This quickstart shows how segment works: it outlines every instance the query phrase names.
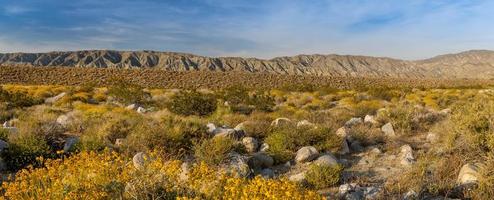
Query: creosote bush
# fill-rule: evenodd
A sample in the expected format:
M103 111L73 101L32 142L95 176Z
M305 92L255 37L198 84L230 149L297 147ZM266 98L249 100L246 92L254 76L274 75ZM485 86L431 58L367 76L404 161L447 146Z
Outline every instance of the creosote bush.
M232 139L224 137L215 137L210 139L204 140L194 145L194 154L197 160L204 162L210 165L217 165L222 163L227 158L229 153L235 149L235 143Z
M214 95L210 94L203 94L194 90L190 91L181 91L171 97L171 99L167 106L170 111L176 114L188 116L190 115L205 116L212 114L217 108L217 100Z
M117 100L117 101L128 104L133 103L145 103L146 101L146 97L150 95L143 91L144 88L136 84L131 83L126 81L122 79L113 79L111 85L108 89L108 95L111 96Z
M336 185L340 180L342 171L343 171L343 167L340 165L329 166L325 165L321 165L313 164L307 172L305 176L306 176L307 181L310 186L315 188L318 189L329 187Z

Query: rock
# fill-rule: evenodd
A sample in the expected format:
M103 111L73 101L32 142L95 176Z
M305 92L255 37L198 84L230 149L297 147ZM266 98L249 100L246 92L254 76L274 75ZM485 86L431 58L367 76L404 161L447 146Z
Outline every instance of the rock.
M337 135L342 138L347 138L349 135L350 134L348 129L346 127L342 127L338 129L337 128L336 135Z
M1 152L5 149L9 147L9 144L6 142L2 140L0 140L0 152Z
M364 118L364 123L366 123L374 125L379 123L376 119L375 121L375 117L371 115L366 115Z
M404 145L399 149L401 149L400 158L400 164L405 165L403 166L408 166L412 165L415 161L415 159L413 155L413 150L411 146L409 145Z
M256 169L260 169L267 168L273 166L274 162L274 159L270 156L262 152L257 152L259 153L255 153L249 160L248 163L251 168Z
M353 141L350 146L350 148L352 151L359 152L363 150L364 149L361 145L359 141Z
M479 169L477 165L471 164L466 164L461 167L458 177L457 182L457 183L461 185L466 185L473 184L477 183L480 175L478 171L479 171Z
M387 123L381 127L381 129L385 136L390 137L395 137L396 135L393 127L391 123Z
M354 191L356 192L352 192L345 195L344 199L347 200L362 200L364 199L364 195L362 191Z
M273 120L271 124L271 126L276 127L286 126L292 124L292 121L290 119L286 118L278 118L274 120Z
M245 125L245 124L249 122L243 122L234 127L235 130L238 131L243 131L245 134L245 128L246 130Z
M247 151L247 152L251 153L256 152L259 146L259 144L257 140L255 138L251 137L245 137L242 139L242 143Z
M314 162L316 165L323 166L331 166L336 165L338 164L338 160L331 154L325 154L317 158Z
M379 154L377 155L382 154L382 152L379 148L375 147L373 147L370 149L370 153L375 154Z
M211 134L213 133L216 128L216 127L213 123L209 123L205 126L207 127L207 132Z
M311 161L315 159L319 154L319 153L315 147L310 146L306 146L299 149L296 154L295 161L298 163L302 163Z
M147 112L147 110L146 109L142 107L138 107L136 111L137 111L137 113L143 114Z
M186 162L182 163L181 167L181 171L179 175L179 180L183 181L187 181L189 177L190 167L190 163Z
M301 120L303 121L299 121L297 124L297 128L305 127L312 128L316 128L316 125L312 123L307 120Z
M275 174L273 170L268 168L264 169L260 172L260 175L264 178L268 179L276 177L275 176Z
M74 112L70 112L59 116L56 120L56 122L62 126L62 127L66 128L71 125L76 121L76 117Z
M430 132L429 132L426 137L426 141L432 143L436 143L439 139L438 135L434 133Z
M265 143L263 143L260 147L259 151L262 152L267 152L269 149L269 144Z
M451 114L452 110L449 108L445 108L447 109L444 109L438 112L442 115L445 116Z
M350 153L350 149L348 143L349 142L345 139L343 139L342 142L340 149L340 154L346 154Z
M355 189L359 186L355 183L345 183L347 184L340 185L339 188L339 195L343 196L353 191L355 191Z
M364 123L363 122L362 118L352 118L346 122L345 125L346 127L350 127L360 124Z
M141 107L137 104L131 104L127 106L126 109L131 110L137 110L138 107Z
M247 156L244 156L234 152L233 152L228 155L227 164L221 167L228 173L236 177L240 177L245 178L250 176L252 172L249 166L248 162L250 159L249 160Z
M418 195L415 191L411 190L409 191L403 196L403 200L413 200L418 198Z
M63 98L66 94L67 93L63 92L59 94L53 97L52 97L45 99L45 103L50 104L52 104L58 101Z
M288 177L288 178L290 181L299 183L304 182L306 181L306 177L305 176L306 172L301 172L296 174L295 174Z
M380 188L376 187L366 187L362 188L362 189L365 199L377 199L379 194L381 190Z
M6 128L11 127L11 123L10 125L9 121L5 121L3 124L3 128Z
M216 128L213 132L214 137L226 137L234 139L240 139L242 136L243 138L243 132L236 131L236 130L231 128L227 128L219 127L220 128Z
M125 139L123 138L119 138L115 140L115 146L121 146L125 143Z
M150 159L144 152L140 152L136 154L135 154L132 160L133 162L134 167L138 169L143 169L145 165L145 163Z
M63 150L66 154L67 153L73 150L74 146L79 142L79 138L77 137L70 137L66 139L64 145Z

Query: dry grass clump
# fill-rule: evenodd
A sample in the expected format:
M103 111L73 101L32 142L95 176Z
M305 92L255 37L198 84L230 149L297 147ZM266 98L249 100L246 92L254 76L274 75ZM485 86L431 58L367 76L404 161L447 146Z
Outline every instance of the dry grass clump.
M312 187L319 189L325 188L336 185L340 180L341 178L341 174L344 168L340 165L329 166L327 165L320 165L312 164L306 175L306 177L308 184Z

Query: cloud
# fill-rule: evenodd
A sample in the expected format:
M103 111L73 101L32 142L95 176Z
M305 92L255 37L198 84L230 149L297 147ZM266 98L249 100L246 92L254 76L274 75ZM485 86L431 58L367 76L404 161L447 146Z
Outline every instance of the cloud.
M27 7L16 5L6 5L8 6L4 6L4 13L8 15L16 15L25 13L30 12L34 10L33 8Z

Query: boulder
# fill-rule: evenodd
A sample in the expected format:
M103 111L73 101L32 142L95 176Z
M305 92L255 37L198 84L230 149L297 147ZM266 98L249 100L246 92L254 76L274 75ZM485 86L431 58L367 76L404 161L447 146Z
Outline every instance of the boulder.
M126 109L131 110L137 110L138 107L141 107L137 104L131 104L127 106Z
M332 154L328 153L317 158L314 162L314 164L321 166L331 166L339 164L338 163L338 161Z
M267 168L273 166L274 162L274 159L270 156L265 153L261 152L259 152L252 155L248 161L249 166L254 169L260 169Z
M411 146L409 145L404 145L399 149L401 150L400 155L400 164L404 165L405 166L409 166L415 163L415 159L413 155L413 150Z
M463 185L473 184L477 183L480 175L479 172L479 168L477 165L471 164L464 164L460 170L457 181L458 184Z
M376 119L375 121L375 117L371 115L366 115L364 118L364 123L370 124L374 125L379 123Z
M337 135L342 138L346 138L349 137L349 133L350 135L348 128L344 127L340 127L342 128L337 129L336 134Z
M339 190L339 195L341 195L342 196L347 194L353 191L355 191L355 189L359 186L355 183L348 183L340 185L338 189L339 189L338 192Z
M252 172L249 166L248 162L249 160L247 156L244 156L234 152L233 152L228 155L227 161L225 166L224 164L221 168L227 172L227 173L236 177L240 177L245 178L250 176Z
M65 140L65 141L63 149L64 152L67 153L73 150L74 146L79 142L79 138L77 137L70 137L66 139Z
M276 177L275 176L275 174L273 170L268 168L264 169L260 172L260 175L264 178L268 179Z
M243 144L247 152L251 153L256 152L259 146L259 143L255 138L251 137L244 137L242 140L242 144Z
M353 141L350 145L350 149L355 152L359 152L363 150L364 149L359 141Z
M363 122L362 118L351 118L351 119L346 122L345 121L345 125L346 127L350 127L360 124L364 123Z
M276 127L286 126L292 124L292 121L290 119L286 118L278 118L274 120L273 120L271 124L271 126Z
M143 169L145 165L145 164L150 158L143 152L138 152L138 153L134 155L132 160L133 162L134 167L138 169Z
M343 139L342 142L340 149L340 154L346 154L350 153L350 150L347 139Z
M315 147L311 146L306 146L299 149L296 154L295 161L298 163L310 162L311 161L318 157L319 153Z
M58 101L63 98L66 94L67 93L63 92L59 94L53 97L52 97L45 99L45 103L50 104L52 104Z
M395 137L396 135L393 127L391 123L387 123L381 127L381 131L383 132L385 136L390 137Z

